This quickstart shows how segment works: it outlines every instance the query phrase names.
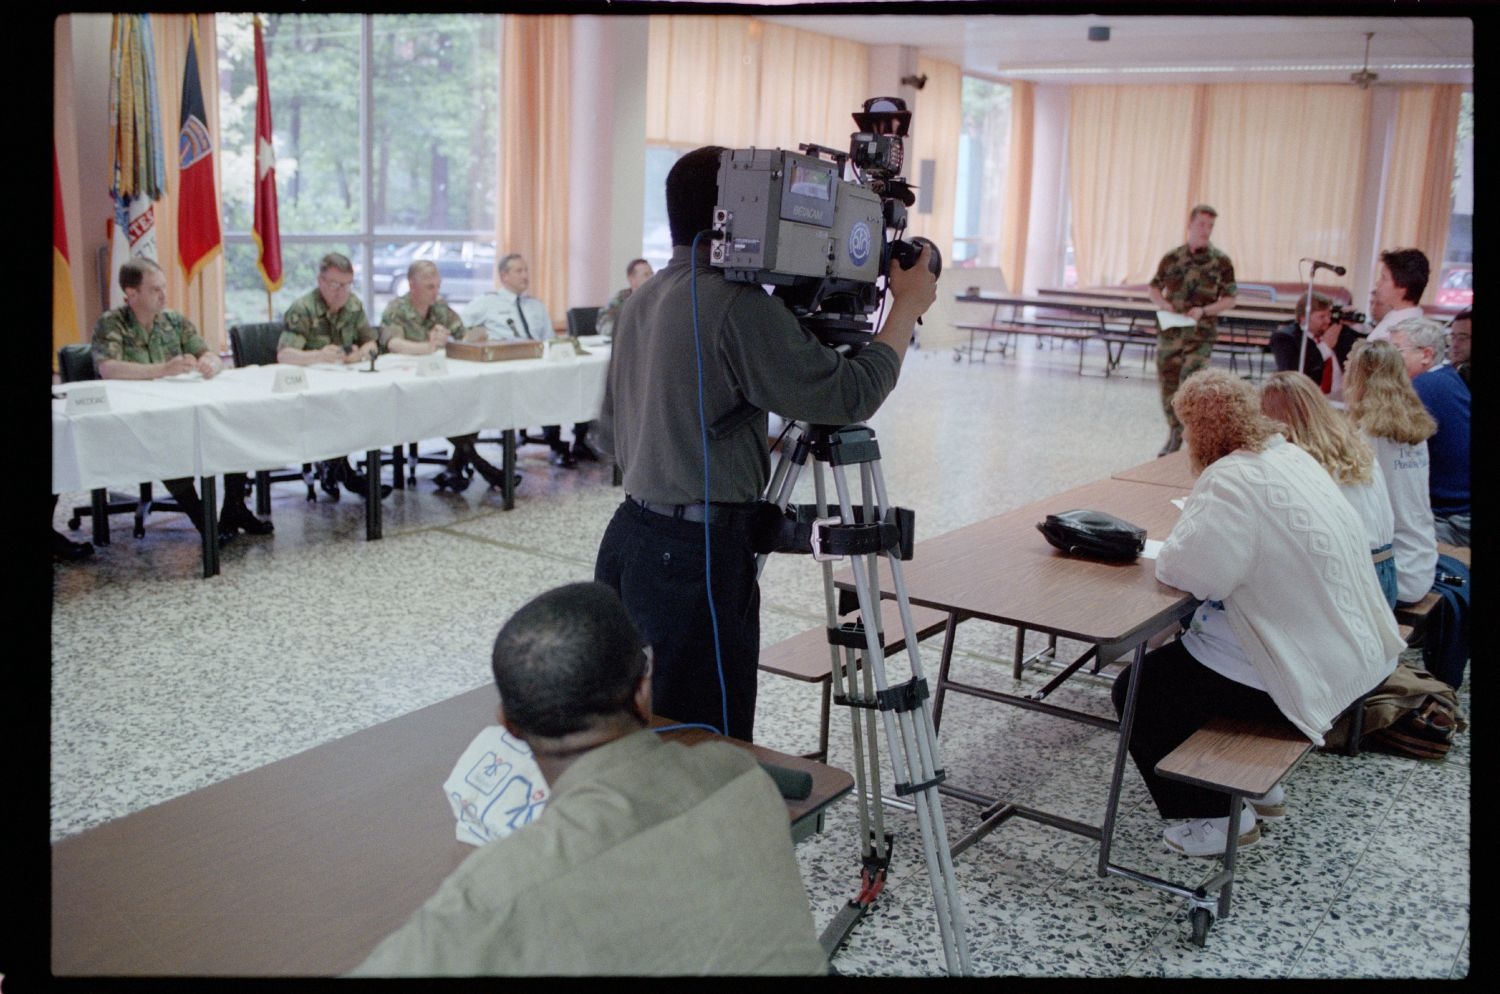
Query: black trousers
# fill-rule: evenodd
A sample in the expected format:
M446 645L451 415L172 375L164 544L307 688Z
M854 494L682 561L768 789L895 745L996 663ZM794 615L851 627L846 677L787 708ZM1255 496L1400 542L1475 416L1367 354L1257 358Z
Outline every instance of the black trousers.
M192 478L177 478L162 481L164 486L201 531L202 521L201 502ZM225 473L224 479L220 518L230 511L246 511L245 496L247 473Z
M1138 695L1135 724L1128 748L1163 818L1223 817L1229 812L1227 794L1160 777L1155 772L1156 764L1213 717L1225 716L1268 721L1281 718L1280 710L1268 694L1225 678L1198 662L1178 640L1148 653L1142 663L1145 675ZM1119 675L1111 692L1117 714L1123 713L1128 687L1136 675L1133 663Z
M569 451L569 445L561 440L560 432L562 427L558 425L551 425L542 427L544 441L555 451L564 452ZM573 425L574 439L576 443L585 442L590 422L583 422Z
M617 590L631 619L653 649L653 711L676 721L707 724L723 731L726 698L729 737L752 741L759 651L759 589L749 535L711 526L711 575L723 669L723 692L715 662L714 633L705 584L704 525L650 512L627 500L618 508L605 533L596 560L595 579Z

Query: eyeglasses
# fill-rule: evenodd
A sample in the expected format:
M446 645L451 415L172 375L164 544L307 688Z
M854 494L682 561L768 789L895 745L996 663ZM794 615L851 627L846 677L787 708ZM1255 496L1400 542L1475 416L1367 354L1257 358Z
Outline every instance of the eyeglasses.
M347 291L351 289L354 281L352 280L345 282L338 281L325 277L320 277L319 280L329 289L335 291Z

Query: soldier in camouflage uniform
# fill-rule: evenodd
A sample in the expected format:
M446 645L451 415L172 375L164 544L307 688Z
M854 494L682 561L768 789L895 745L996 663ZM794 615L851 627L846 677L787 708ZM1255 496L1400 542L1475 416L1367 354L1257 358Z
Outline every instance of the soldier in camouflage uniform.
M1165 254L1149 286L1149 296L1157 308L1191 317L1197 322L1195 326L1164 329L1158 335L1157 361L1163 408L1169 424L1169 435L1158 455L1165 455L1178 449L1182 441L1182 426L1172 409L1172 400L1181 382L1209 364L1216 337L1216 315L1234 306L1237 288L1232 264L1229 257L1209 242L1217 214L1211 206L1199 204L1190 211L1186 243Z
M222 370L222 363L183 314L166 308L166 278L160 267L147 258L135 258L122 265L117 277L127 303L102 315L92 335L92 354L100 378L147 380L197 371L207 380ZM224 494L218 525L220 544L231 540L239 529L258 536L273 532L273 523L256 518L245 505L246 474L229 472L224 478ZM201 533L203 528L202 505L191 478L176 478L162 482Z
M653 275L652 267L646 259L638 258L629 263L626 271L628 286L616 294L598 314L595 325L595 333L611 337L615 320L622 304L638 288Z
M353 363L369 357L379 350L374 330L370 328L360 300L351 294L354 281L352 262L340 253L329 253L320 260L317 288L294 301L283 315L284 329L278 342L277 362L300 365L323 363ZM323 490L337 500L341 482L360 497L367 497L367 482L349 463L346 456L318 463L318 473ZM380 497L388 496L392 488L382 483Z
M409 294L393 299L386 307L381 318L381 336L389 352L404 354L430 354L445 346L449 339L463 340L465 331L462 319L440 296L441 275L431 260L419 259L410 264L407 275ZM433 478L438 489L450 488L456 493L466 489L470 481L463 468L471 464L493 487L502 485L503 473L480 456L474 447L478 437L475 433L449 438L454 450L447 467Z

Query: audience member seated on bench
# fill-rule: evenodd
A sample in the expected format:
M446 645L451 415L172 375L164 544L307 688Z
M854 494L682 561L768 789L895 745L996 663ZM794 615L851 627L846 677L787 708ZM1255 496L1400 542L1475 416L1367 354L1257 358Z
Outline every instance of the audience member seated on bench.
M1189 855L1217 855L1224 851L1230 824L1222 793L1160 777L1156 764L1211 719L1220 716L1267 722L1288 721L1316 745L1344 709L1391 674L1404 644L1372 569L1364 524L1317 461L1284 439L1262 413L1253 386L1220 370L1205 370L1184 381L1173 401L1198 479L1156 562L1156 578L1204 600L1186 633L1144 657L1130 752L1163 818L1190 820L1164 830L1169 847ZM1241 847L1259 840L1258 818L1280 818L1286 813L1280 785L1238 815ZM1112 689L1116 710L1123 712L1130 680L1138 678L1133 665L1125 670Z
M1395 520L1383 475L1374 469L1373 450L1345 415L1336 413L1312 380L1291 371L1274 373L1261 388L1261 412L1280 424L1282 433L1321 464L1363 521L1376 575L1388 604L1394 609L1397 596L1397 576L1393 545Z
M1402 322L1392 328L1390 342L1401 354L1413 388L1438 427L1427 443L1430 457L1429 492L1438 542L1468 548L1471 517L1470 439L1471 435L1470 388L1453 365L1446 361L1446 332L1438 322L1423 317Z
M521 608L499 632L491 663L501 699L499 720L509 732L527 742L553 792L541 816L522 831L480 847L400 929L382 942L354 973L362 975L568 975L817 974L827 969L792 849L785 805L776 787L747 752L722 742L691 747L661 741L646 728L651 719L651 655L612 590L598 583L575 583L548 591Z
M1384 477L1396 524L1393 541L1398 579L1398 605L1417 603L1432 587L1437 565L1437 548L1428 485L1429 460L1427 440L1437 428L1408 379L1400 351L1388 341L1369 341L1358 344L1350 353L1345 389L1349 414L1373 444L1377 462Z

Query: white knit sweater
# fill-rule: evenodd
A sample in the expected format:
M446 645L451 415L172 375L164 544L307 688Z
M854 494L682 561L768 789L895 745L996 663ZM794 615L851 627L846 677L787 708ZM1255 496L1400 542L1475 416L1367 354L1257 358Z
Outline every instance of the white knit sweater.
M1282 714L1317 744L1344 708L1391 673L1404 643L1379 587L1363 522L1323 468L1302 450L1274 435L1262 452L1237 451L1218 460L1201 474L1156 562L1157 579L1204 599L1223 600L1232 630Z

